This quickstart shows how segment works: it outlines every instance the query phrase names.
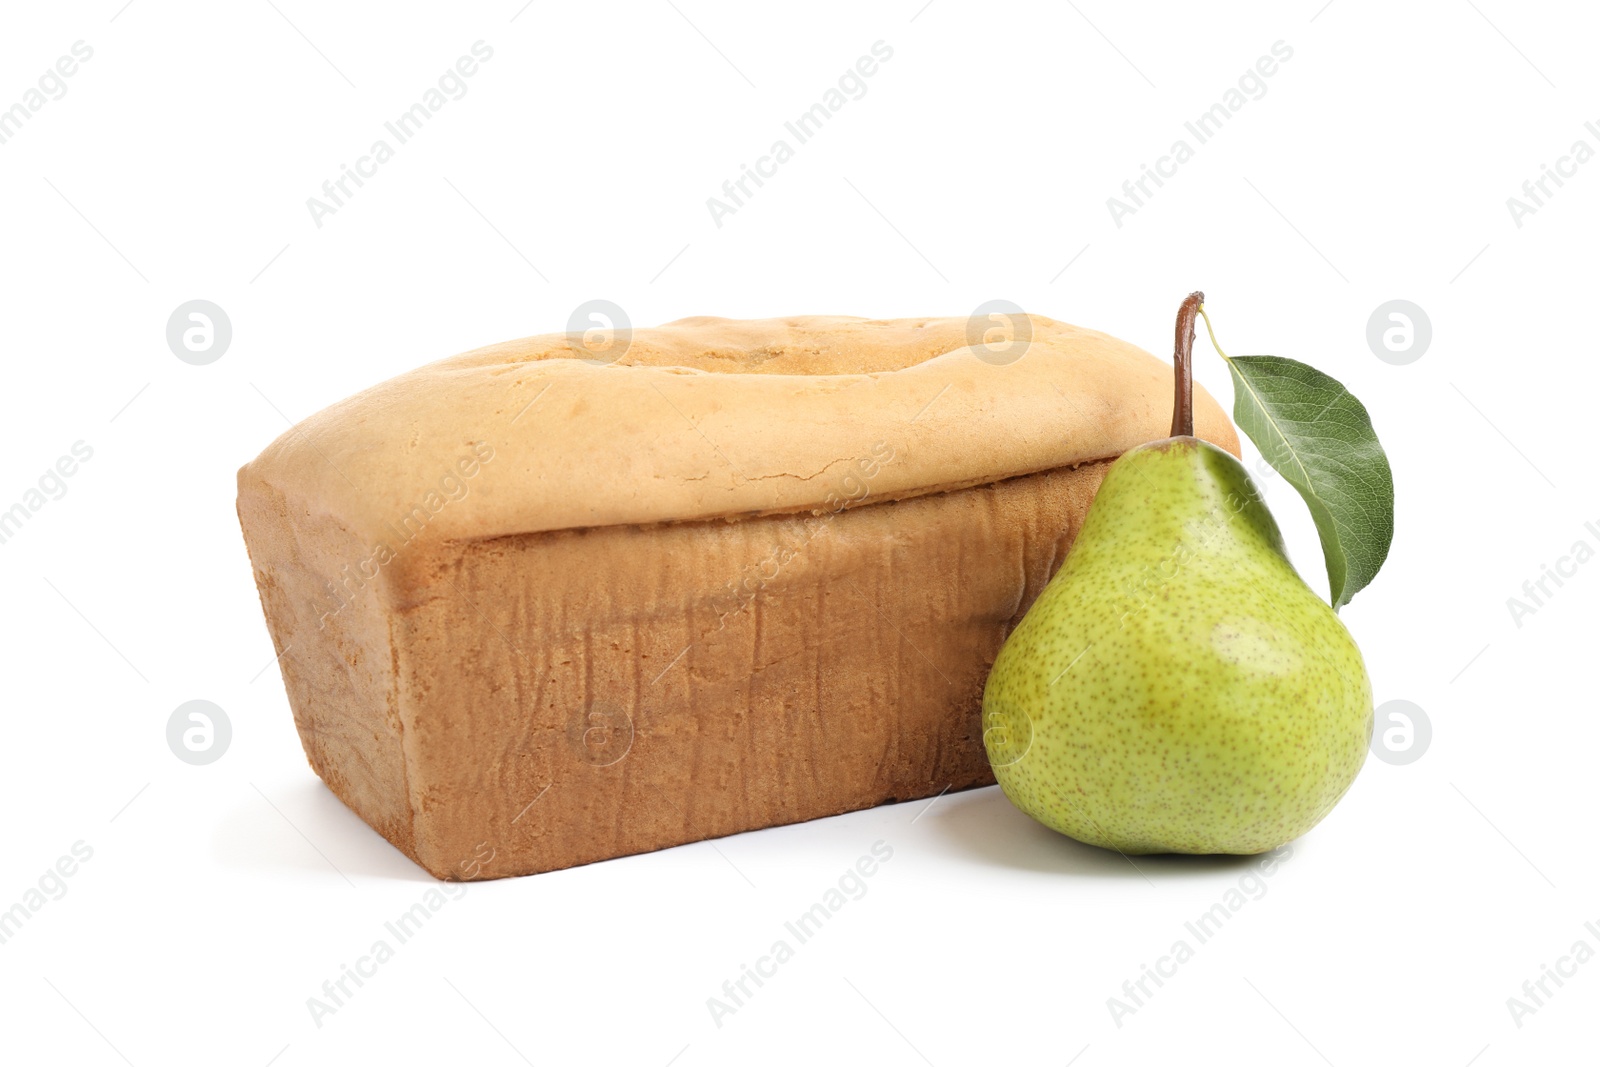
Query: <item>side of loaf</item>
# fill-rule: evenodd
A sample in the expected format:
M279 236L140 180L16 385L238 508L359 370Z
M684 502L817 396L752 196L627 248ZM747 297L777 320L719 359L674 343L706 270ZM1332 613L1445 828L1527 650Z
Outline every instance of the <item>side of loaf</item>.
M1165 432L1171 377L1160 361L1113 338L1035 317L1033 342L1019 361L994 367L965 346L965 320L691 320L635 334L623 357L599 366L561 334L496 346L421 368L305 420L240 472L239 514L299 733L312 767L347 806L438 878L475 879L539 872L991 782L979 724L983 680L1003 640L1066 554L1109 459ZM1214 400L1196 396L1198 433L1237 453L1237 438Z

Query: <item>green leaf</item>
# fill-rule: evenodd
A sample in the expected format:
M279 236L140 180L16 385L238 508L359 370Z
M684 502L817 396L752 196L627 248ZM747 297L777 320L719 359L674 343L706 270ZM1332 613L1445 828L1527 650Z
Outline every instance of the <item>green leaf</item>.
M1235 386L1234 419L1274 469L1297 489L1311 510L1325 555L1332 605L1336 610L1372 581L1387 556L1393 536L1394 490L1391 469L1364 406L1340 382L1305 364L1273 355L1227 358Z

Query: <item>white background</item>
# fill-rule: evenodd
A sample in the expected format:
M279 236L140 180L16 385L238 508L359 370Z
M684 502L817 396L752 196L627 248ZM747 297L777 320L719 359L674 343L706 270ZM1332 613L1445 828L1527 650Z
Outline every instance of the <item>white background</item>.
M1596 564L1584 567L1518 627L1505 602L1583 538L1595 546L1595 261L1600 162L1584 167L1518 228L1505 202L1600 119L1594 14L1576 5L1346 0L1221 5L971 2L740 4L702 0L404 5L104 0L76 5L7 5L0 17L0 108L16 102L79 39L94 55L0 151L0 285L6 382L0 509L11 506L80 439L94 455L0 552L6 705L0 909L17 902L78 840L94 854L0 951L0 1046L7 1061L156 1064L406 1062L702 1064L781 1063L1530 1063L1591 1059L1600 963L1587 964L1518 1028L1505 1003L1600 921L1594 834ZM1214 938L1119 1028L1106 1005L1250 869L1243 861L1117 857L1050 834L987 789L529 878L473 884L319 1028L305 1003L436 884L340 805L309 770L295 735L234 513L234 472L295 419L417 364L500 339L559 330L582 300L613 299L641 326L689 315L964 315L994 297L1167 352L1178 299L1202 287L1229 352L1292 355L1342 379L1368 406L1396 471L1398 533L1385 571L1342 615L1366 653L1378 701L1414 700L1433 721L1432 748L1407 767L1370 760L1349 795ZM705 1003L881 839L895 854L832 923L719 1029ZM718 229L704 203L881 39L894 56L796 157ZM481 39L495 52L455 99L319 229L305 203ZM1105 203L1281 39L1294 56L1143 208L1116 227ZM174 707L196 697L218 702L234 723L231 749L205 768L174 759L163 732ZM165 344L168 314L199 297L231 316L232 347L209 367L182 364ZM1382 363L1366 345L1367 317L1395 297L1426 309L1434 340L1412 365ZM1325 589L1320 552L1303 506L1280 479L1266 488L1307 580ZM1228 375L1201 338L1199 377L1226 400Z

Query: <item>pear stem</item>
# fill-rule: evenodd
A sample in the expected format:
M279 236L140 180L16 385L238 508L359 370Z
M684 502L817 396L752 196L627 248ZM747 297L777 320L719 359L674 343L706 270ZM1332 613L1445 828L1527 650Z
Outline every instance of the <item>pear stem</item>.
M1171 436L1194 436L1193 407L1192 349L1195 336L1195 323L1204 300L1203 292L1196 291L1187 296L1180 306L1176 321L1174 358L1175 394Z

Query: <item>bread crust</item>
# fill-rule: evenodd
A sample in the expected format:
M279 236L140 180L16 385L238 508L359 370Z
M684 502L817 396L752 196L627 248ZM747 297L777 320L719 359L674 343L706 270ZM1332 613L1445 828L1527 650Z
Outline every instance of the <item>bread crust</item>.
M252 478L290 488L312 509L338 516L358 538L381 541L476 441L494 448L495 476L473 486L470 505L445 507L427 524L427 541L814 510L827 506L832 482L873 440L890 439L900 457L875 490L877 500L920 495L1109 458L1164 434L1171 408L1171 368L1147 353L1109 335L1030 315L1032 340L1020 357L1002 366L983 361L968 347L966 318L880 320L811 316L748 321L696 317L633 332L624 356L606 365L587 361L567 334L552 334L489 346L422 367L333 405L285 433L246 468ZM1237 453L1237 436L1216 401L1197 388L1196 434Z

